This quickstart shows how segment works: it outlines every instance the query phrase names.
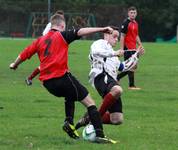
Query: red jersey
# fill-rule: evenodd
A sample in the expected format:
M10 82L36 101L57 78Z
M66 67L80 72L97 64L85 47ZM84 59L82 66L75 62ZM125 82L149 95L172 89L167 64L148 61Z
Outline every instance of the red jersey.
M124 47L127 49L136 49L137 38L138 34L138 23L134 20L132 21L128 19L124 21L121 27L121 33L124 33L125 35Z
M19 55L21 60L24 61L31 58L31 56L37 53L40 61L40 75L39 79L42 81L48 80L48 79L60 77L64 75L65 73L69 71L68 64L68 44L74 40L79 38L81 38L77 36L77 34L76 30L67 31L61 32L61 33L55 30L51 30L44 36L39 37L38 39L33 42L33 43L23 50L23 52Z

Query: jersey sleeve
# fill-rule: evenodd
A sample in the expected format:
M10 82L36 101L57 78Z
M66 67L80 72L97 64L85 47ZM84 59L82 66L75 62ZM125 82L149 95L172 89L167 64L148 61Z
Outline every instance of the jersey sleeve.
M66 42L69 44L72 42L81 38L81 36L78 36L77 33L79 30L80 29L74 29L70 30L61 32L62 35Z
M121 72L129 71L133 69L137 64L138 62L138 58L136 54L133 54L130 58L120 63L118 71L119 70Z
M30 45L23 50L19 55L20 59L23 61L27 60L25 59L30 59L31 57L32 56L36 53L38 49L37 46L38 39L36 40Z
M129 20L128 19L124 21L121 26L121 33L122 33L126 34L128 30L128 28Z
M97 56L96 55L104 58L107 57L113 57L115 55L114 51L108 51L108 49L105 42L103 41L98 41L94 42L91 46L91 52L93 56Z

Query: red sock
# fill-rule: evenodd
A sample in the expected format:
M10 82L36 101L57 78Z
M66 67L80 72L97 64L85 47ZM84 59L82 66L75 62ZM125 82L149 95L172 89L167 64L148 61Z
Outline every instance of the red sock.
M101 116L101 118L104 114L108 109L109 108L110 108L116 100L112 95L113 94L108 93L107 96L106 94L103 100L103 102L99 109L99 111Z
M102 116L102 120L103 124L111 124L110 119L110 113L108 112L104 112L106 113Z
M36 68L28 78L29 79L31 80L40 73L40 69L38 68Z

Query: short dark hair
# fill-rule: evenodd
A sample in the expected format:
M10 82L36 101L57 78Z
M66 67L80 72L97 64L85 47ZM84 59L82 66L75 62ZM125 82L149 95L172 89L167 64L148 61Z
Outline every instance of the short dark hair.
M53 14L55 15L51 16L50 21L52 25L57 25L57 26L61 24L61 22L65 22L64 17L62 17L62 16L58 14Z
M64 11L62 10L58 10L54 13L57 14L64 18Z
M64 15L64 11L62 10L57 10L55 13L55 14Z
M128 8L128 12L132 10L137 10L135 6L132 6Z
M119 27L111 25L110 27L114 30L117 30L119 33Z

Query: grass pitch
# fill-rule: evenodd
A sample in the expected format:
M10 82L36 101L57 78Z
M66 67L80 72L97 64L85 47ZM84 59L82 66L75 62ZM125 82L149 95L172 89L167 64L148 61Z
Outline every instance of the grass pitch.
M32 41L28 39L23 40L9 39L0 39L0 96L0 150L72 150L76 150L80 149L87 150L169 150L177 150L178 146L178 60L178 48L177 44L161 43L143 43L146 50L145 55L140 60L139 68L136 73L136 84L143 89L139 91L131 91L127 90L128 84L127 76L121 82L124 92L122 96L125 123L119 126L109 125L104 125L105 133L110 137L119 141L119 144L111 145L94 144L82 140L76 141L68 137L62 130L64 115L63 98L57 98L51 95L45 90L37 79L34 79L32 87L26 86L24 80L39 64L36 56L22 64L15 72L8 68L9 64L15 59L20 51ZM89 70L88 55L91 41L76 41L70 46L69 55L69 64L71 72L87 87L98 106L102 100L94 89L88 84L88 74ZM76 106L75 123L85 111L84 107L77 102ZM78 130L81 136L82 129Z

